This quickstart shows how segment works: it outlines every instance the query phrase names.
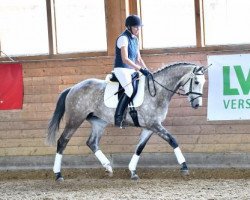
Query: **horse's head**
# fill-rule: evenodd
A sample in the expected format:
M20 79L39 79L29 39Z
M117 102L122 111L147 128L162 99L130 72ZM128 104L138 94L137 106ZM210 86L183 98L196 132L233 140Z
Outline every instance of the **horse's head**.
M185 92L185 93L188 97L188 99L192 107L196 109L200 106L202 106L202 102L203 88L205 81L205 75L204 75L207 68L203 67L200 67L196 66L191 74L188 74L185 80L183 80L182 86Z

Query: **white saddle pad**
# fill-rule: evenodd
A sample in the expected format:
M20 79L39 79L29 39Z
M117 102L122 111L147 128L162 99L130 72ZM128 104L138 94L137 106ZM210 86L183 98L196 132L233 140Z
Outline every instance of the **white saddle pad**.
M111 82L110 80L111 74L108 74L106 77L107 85L105 89L104 96L104 105L110 108L116 108L118 103L118 94L114 95L118 90L119 87L119 83L117 82ZM133 100L134 106L134 107L138 107L143 103L144 97L145 80L145 76L140 76L139 82L138 89L137 93Z

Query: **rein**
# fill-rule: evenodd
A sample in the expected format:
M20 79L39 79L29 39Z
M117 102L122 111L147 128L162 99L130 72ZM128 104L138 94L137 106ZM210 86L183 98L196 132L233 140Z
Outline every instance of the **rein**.
M194 76L189 77L187 81L182 85L177 88L178 91L178 89L183 91L183 90L179 88L185 86L190 80L189 92L185 93L181 93L168 88L163 85L154 79L153 74L149 74L147 77L147 84L150 96L155 97L157 93L156 89L155 84L156 83L166 90L172 92L172 93L177 94L183 96L188 96L190 94L194 94L198 96L190 100L191 102L200 97L204 94L201 93L195 92L192 91L193 81ZM201 74L197 74L201 69L200 67L197 71L195 67L192 74L195 75L203 75ZM154 91L153 94L150 88L149 81L151 80L153 83L153 89Z
M166 90L179 95L184 96L188 96L188 94L177 92L166 87L154 79L153 75L151 74L150 74L146 77L147 79L147 83L150 96L155 97L157 93L156 89L155 84L156 83ZM153 91L151 91L149 83L150 79L151 79L153 83L153 87L154 93L151 92ZM188 82L191 78L189 78L183 86Z

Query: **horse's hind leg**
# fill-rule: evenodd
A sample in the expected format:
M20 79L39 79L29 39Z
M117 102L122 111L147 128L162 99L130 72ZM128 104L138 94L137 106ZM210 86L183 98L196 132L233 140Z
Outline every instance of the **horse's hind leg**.
M143 150L146 145L146 144L152 135L153 133L153 131L145 129L143 129L140 135L140 140L136 148L134 155L132 157L128 167L131 173L131 178L132 180L136 180L140 178L139 177L136 172L137 163L138 163L140 155L141 154Z
M109 174L111 177L113 174L113 170L111 166L110 162L100 149L99 147L99 143L102 135L103 135L104 130L107 125L107 122L97 117L93 116L86 119L91 123L92 127L91 133L86 143L87 145L92 151L105 169Z
M181 173L184 175L188 175L189 173L188 167L187 166L186 161L182 153L176 140L171 134L171 133L166 130L161 124L156 124L152 127L154 131L158 133L159 136L169 143L169 144L174 150L175 155L179 164L181 165Z
M62 175L61 172L61 166L62 156L65 149L68 143L72 136L80 125L82 123L78 123L80 124L76 126L77 125L72 126L68 124L66 125L64 130L62 134L58 140L57 143L57 152L55 158L53 170L56 176L56 181L62 181L64 180Z

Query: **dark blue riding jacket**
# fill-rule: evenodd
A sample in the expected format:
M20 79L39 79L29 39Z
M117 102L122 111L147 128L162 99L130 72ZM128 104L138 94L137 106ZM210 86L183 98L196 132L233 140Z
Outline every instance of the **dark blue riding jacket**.
M137 37L133 37L131 33L127 30L125 30L118 38L121 36L126 36L128 39L128 58L134 62L136 62L138 54L138 41ZM115 56L114 67L115 68L119 67L122 68L133 68L128 65L124 63L123 64L121 53L121 48L120 50L117 46L117 38L116 43Z

